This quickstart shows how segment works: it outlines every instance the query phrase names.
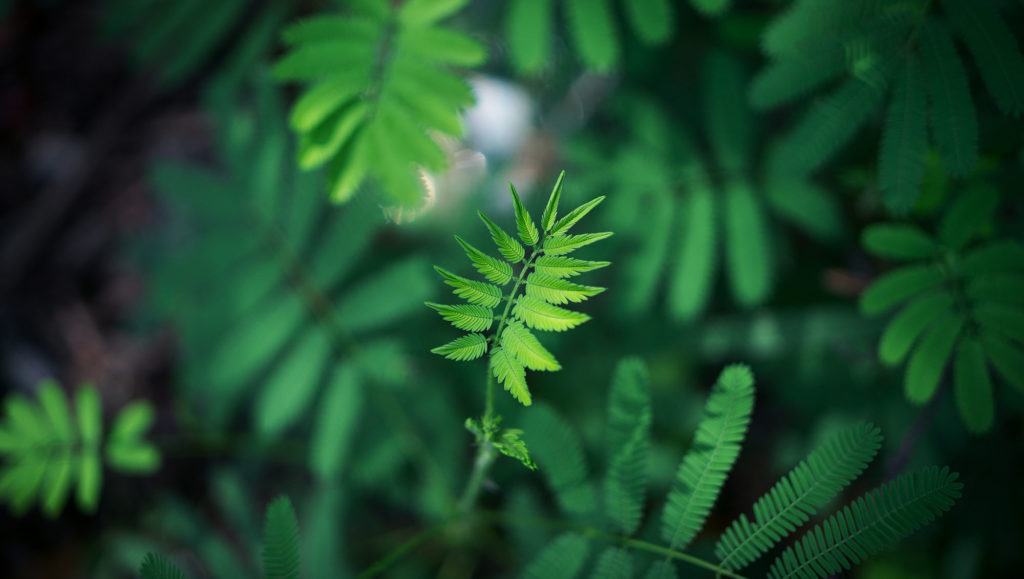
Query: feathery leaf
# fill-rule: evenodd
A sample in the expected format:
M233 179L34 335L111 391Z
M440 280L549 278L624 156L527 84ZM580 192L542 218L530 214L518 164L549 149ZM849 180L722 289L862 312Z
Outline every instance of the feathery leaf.
M565 304L569 302L578 303L602 292L606 288L582 285L542 273L532 272L526 280L525 294L553 304Z
M863 313L870 315L880 313L915 295L923 292L942 283L944 278L942 272L931 264L906 266L892 271L874 281L871 286L860 296L860 308Z
M564 309L550 304L528 295L520 295L517 299L513 312L516 318L522 321L531 328L546 331L552 331L559 332L571 329L589 320L589 315Z
M514 186L510 183L509 185L511 194L513 198L513 202L518 235L523 242L530 246L535 246L540 239L540 234L530 215L523 204Z
M470 303L490 308L494 308L500 303L503 295L499 287L489 284L472 280L459 276L435 265L434 269L445 279L445 283L455 288L452 292Z
M427 306L435 310L447 321L457 328L471 332L480 332L488 330L494 322L494 315L492 310L482 306L470 304L447 305L430 302L424 302Z
M525 371L521 363L511 353L507 352L501 347L496 347L491 350L490 364L492 374L514 398L525 406L531 406L532 400L525 378Z
M633 560L631 555L626 549L609 547L604 550L595 563L591 576L594 579L630 579L633 575Z
M880 340L878 349L880 361L888 365L895 365L902 361L919 337L932 322L953 311L954 299L948 292L938 292L912 299L887 325Z
M290 501L286 496L282 495L272 501L267 508L264 528L263 545L261 554L265 579L296 579L300 577L299 531L295 513Z
M142 579L185 579L183 572L173 563L162 555L151 553L147 553L143 561L139 570Z
M431 352L440 355L442 355L449 359L460 361L467 361L476 359L482 356L486 353L488 345L487 340L482 334L472 333L456 339L446 344L432 349Z
M616 368L609 397L607 415L607 444L609 463L604 486L604 503L606 515L624 535L630 535L636 531L642 517L644 498L648 477L647 456L651 423L651 415L648 372L643 362L635 358L628 358L620 362Z
M705 180L695 184L690 194L679 202L682 214L675 264L670 278L667 305L670 315L678 321L691 321L703 312L709 299L717 265L716 220L715 216L718 199Z
M482 213L478 211L478 215L484 222L491 234L494 242L502 255L508 262L513 264L522 261L525 255L525 251L522 245L515 239Z
M492 257L477 249L457 236L455 236L456 241L460 244L469 258L473 262L474 266L487 280L500 285L504 285L510 282L512 278L512 271L511 266L507 263Z
M955 312L948 312L933 323L924 335L914 351L908 364L905 379L905 394L910 401L917 404L923 404L933 396L950 355L964 325L963 317Z
M754 378L749 368L742 365L732 365L723 370L708 399L703 418L696 433L692 447L683 458L662 516L662 536L671 549L683 549L690 543L703 526L740 451L750 419L754 400Z
M556 411L546 404L541 404L526 415L524 426L524 436L531 449L533 456L563 512L578 516L591 514L597 505L595 491L589 479L589 475L581 443L576 433Z
M537 257L534 263L535 272L557 278L563 278L575 276L585 272L596 270L608 266L612 262L602 261L588 261L565 256L553 256L546 255Z
M584 217L605 199L605 196L599 196L585 203L574 209L553 224L549 232L550 237L564 235L568 233L569 229Z
M929 21L920 32L921 63L931 105L930 120L934 142L944 161L947 172L954 176L964 176L970 173L976 164L978 153L978 123L964 67L948 33L942 24L936 21Z
M532 370L545 371L556 371L561 369L560 365L551 353L543 347L533 334L517 320L510 320L502 331L501 340L501 347L525 367Z
M882 200L890 212L897 215L907 214L919 197L924 171L924 162L928 147L925 86L921 68L916 58L911 55L906 58L900 78L896 85L885 122L881 146L879 150L879 177Z
M551 231L557 217L558 206L561 194L563 181L565 174L564 169L559 175L550 195L541 219L541 226L546 234Z
M718 541L715 551L723 567L737 571L750 564L799 527L862 473L877 452L882 440L880 431L871 424L863 423L837 433L809 455L755 503L753 523L744 514L731 524Z
M603 232L599 233L587 233L575 235L552 235L544 239L543 248L545 255L554 256L562 255L570 253L580 248L605 239L613 235L611 232Z
M811 530L796 544L786 549L774 562L769 573L770 578L777 579L825 577L845 570L903 538L950 509L960 495L961 483L957 482L958 474L932 467L919 472L901 475L895 480L871 491Z
M767 296L771 289L772 257L768 228L763 209L748 183L739 181L727 185L724 203L725 214L726 264L733 295L739 304L748 307L760 304Z
M867 227L862 233L861 240L863 247L872 254L881 257L895 259L924 259L934 257L939 249L938 244L928 235L915 226L904 224L878 224Z
M522 575L523 579L571 579L577 576L585 563L589 547L588 541L582 536L572 533L559 536L547 546L541 554L531 562Z

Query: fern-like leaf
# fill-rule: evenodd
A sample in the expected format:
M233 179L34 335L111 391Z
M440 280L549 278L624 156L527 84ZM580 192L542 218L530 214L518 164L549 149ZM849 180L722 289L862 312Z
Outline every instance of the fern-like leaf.
M909 361L905 377L905 392L907 399L916 404L923 404L932 398L938 385L943 371L964 326L964 319L960 314L951 311L945 314L934 322L923 336L920 343L916 348Z
M472 332L479 332L488 330L494 322L494 315L492 310L482 306L470 304L446 305L427 302L424 304L435 310L447 321L457 328Z
M481 218L490 232L494 241L503 257L510 263L514 264L522 261L525 255L525 251L522 245L515 239L482 213L478 212L479 217Z
M607 444L609 463L604 488L604 503L606 515L622 534L629 535L636 531L641 519L648 476L647 460L651 422L651 414L648 371L640 359L630 358L619 363L613 377L607 412Z
M551 353L543 347L534 335L518 320L510 320L501 334L501 347L525 367L532 370L547 371L557 371L561 369L560 365Z
M524 366L511 353L506 351L501 347L494 347L491 352L490 364L492 374L514 398L525 406L530 406L533 402L526 382Z
M1024 113L1024 58L1010 29L990 3L976 3L963 0L943 0L942 5L949 14L949 18L963 37L976 63L987 88L999 108L1004 114L1015 117Z
M563 512L576 516L584 516L592 514L597 505L594 486L589 479L589 474L581 443L576 433L558 413L548 405L539 404L526 417L524 425L524 437L530 448L533 456Z
M488 343L484 335L476 333L472 333L454 340L444 345L432 349L431 352L440 355L442 355L449 359L460 361L467 361L476 359L484 355L487 351Z
M301 571L299 530L295 512L288 497L281 495L272 501L267 508L263 536L263 546L261 554L265 579L299 579Z
M573 235L552 235L544 240L543 248L546 255L556 256L568 254L580 248L602 240L611 236L612 232L602 232L600 233L593 233Z
M591 577L595 579L626 579L633 577L633 559L631 555L627 550L620 548L608 548L599 556L595 564Z
M871 491L808 532L797 544L787 549L774 562L769 573L771 579L808 578L821 578L848 570L854 565L905 537L950 509L960 495L961 483L957 482L958 474L933 467L919 472L902 475L895 480Z
M734 570L741 569L754 561L803 524L847 485L860 475L875 455L881 443L880 431L871 424L861 424L838 433L814 451L754 504L754 522L743 515L731 524L718 541L715 551L723 567Z
M710 395L691 449L683 458L662 516L662 536L671 549L685 548L701 529L740 451L750 419L754 398L754 379L749 367L735 364L723 370Z
M172 562L160 554L147 553L140 567L139 572L143 579L185 579L184 573Z
M525 294L553 304L579 303L604 291L606 288L582 285L542 273L534 272L527 277Z
M475 268L488 280L499 285L504 285L510 282L512 278L512 270L509 264L488 255L461 239L458 235L455 238L473 263Z
M514 186L510 182L510 189L513 199L515 217L517 228L517 232L521 240L526 244L530 246L535 246L540 239L540 233L521 200Z
M582 273L606 267L612 262L604 261L588 261L565 256L549 256L545 255L537 258L534 263L535 272L557 278L573 277Z
M574 209L553 224L550 229L549 235L553 237L567 234L572 227L605 199L605 196L599 196L585 203ZM596 234L608 236L611 234Z
M879 176L882 200L891 213L897 215L906 214L917 200L924 173L924 162L928 147L925 85L920 65L914 55L906 59L889 108L879 152Z
M552 305L533 297L523 294L517 299L513 311L516 318L524 322L528 327L539 330L561 332L575 327L589 320L591 316L581 313L568 310Z
M558 205L561 197L562 185L565 174L564 169L559 175L550 195L541 219L541 227L545 233L550 233L557 218Z
M420 202L423 192L416 166L436 171L447 167L447 155L428 134L430 130L460 136L459 109L472 104L474 98L467 84L451 72L451 67L476 66L485 60L486 52L478 42L457 32L436 25L435 14L448 14L466 4L462 2L446 3L444 12L419 9L420 2L407 2L400 5L359 3L347 17L319 16L288 28L283 35L292 50L276 64L274 71L280 79L313 82L296 103L292 115L292 127L302 135L299 157L301 165L307 168L329 164L332 199L340 203L350 199L368 175L373 177L396 202L407 205Z
M931 106L930 120L934 142L942 157L949 175L966 176L976 165L978 153L978 123L965 70L951 38L943 25L935 20L926 24L921 31L920 41L922 66Z
M471 303L489 308L494 308L501 302L502 294L500 287L464 278L435 265L435 270L445 279L445 283L455 288L452 292Z
M910 298L942 283L944 278L940 270L930 264L903 267L890 272L876 280L860 297L860 308L863 313L870 314L881 313Z

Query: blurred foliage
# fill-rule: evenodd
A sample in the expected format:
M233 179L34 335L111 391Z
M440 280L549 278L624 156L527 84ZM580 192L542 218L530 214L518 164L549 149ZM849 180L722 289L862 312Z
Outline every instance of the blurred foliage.
M1016 575L1024 532L1024 399L1021 395L1024 129L1020 121L1023 6L1014 1L920 0L555 1L380 0L220 2L108 1L101 27L162 90L196 92L215 143L212 149L158 156L147 170L160 225L129 244L149 290L132 329L147 336L171 328L177 346L160 455L164 471L184 470L187 487L161 471L131 525L98 524L84 573L101 578L136 576L148 552L148 573L225 577L260 576L262 511L281 492L295 498L296 517L274 517L285 572L299 554L302 577L395 576L826 576L852 567L858 577L986 577ZM489 284L438 270L455 294L492 314L506 296L493 290L554 222L537 197L555 180L563 207L606 198L589 219L615 236L578 253L590 287L550 273L559 286L531 290L552 309L605 287L574 332L552 332L538 351L522 331L516 364L563 368L531 375L529 408L506 396L489 397L490 364L454 364L435 353L466 360L487 353L487 336L462 343L421 304L443 295L429 264L457 264L468 252ZM47 515L59 513L78 467L62 459L84 448L59 446L24 470L7 449L32 439L1 431L4 473L23 472L18 497L0 480L20 515L38 501ZM492 103L471 74L502 78L528 95L536 114L517 155L488 157L473 149L481 132L501 132L512 117L509 103ZM82 426L47 418L66 398L48 386L39 390L40 406L9 394L41 441ZM499 112L484 123L459 114L474 102ZM101 489L88 487L82 509L95 507ZM494 241L503 259L476 255ZM272 80L301 82L297 95ZM478 328L448 309L468 332ZM303 540L291 541L296 518Z

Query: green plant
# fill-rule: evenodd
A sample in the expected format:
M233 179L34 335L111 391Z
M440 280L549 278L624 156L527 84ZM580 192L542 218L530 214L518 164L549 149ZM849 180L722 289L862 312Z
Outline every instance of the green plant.
M471 332L430 351L453 360L470 361L487 355L489 367L485 389L486 405L481 420L467 419L466 426L475 436L480 449L476 464L480 478L494 459L491 447L531 468L535 467L518 429L500 429L501 416L494 413L493 384L495 378L521 405L530 406L533 401L526 380L525 370L556 371L562 367L530 330L563 332L590 320L589 316L554 304L579 303L601 292L604 288L579 284L566 278L607 266L609 262L581 260L568 255L580 248L610 237L611 232L570 234L571 228L602 201L603 197L596 198L557 218L564 176L563 172L552 189L538 227L510 183L517 233L521 243L480 212L480 216L504 260L494 258L456 236L457 241L477 270L490 284L467 279L439 267L435 268L456 295L470 303L455 305L425 303L456 328ZM464 505L472 504L480 482L474 478L464 499ZM516 280L506 295L501 288ZM503 312L496 316L494 309L503 305ZM522 263L516 276L512 265ZM483 334L494 326L498 327L489 335Z
M301 575L300 541L298 525L293 507L288 497L282 495L273 500L267 507L263 533L263 546L261 555L263 575L266 579L299 579ZM143 561L139 571L143 579L184 579L185 575L174 563L161 555L148 553Z
M982 184L967 189L949 209L939 225L936 237L911 224L880 224L866 228L862 237L864 248L882 258L908 262L876 280L860 298L862 312L874 316L906 303L888 324L879 342L878 357L885 365L896 365L908 358L904 387L906 398L916 404L924 404L936 394L944 372L955 352L952 375L955 398L963 422L974 434L991 430L996 412L989 365L1010 384L1024 391L1024 273L1024 246L1011 239L997 239L971 244L978 238L1000 202L996 191Z
M153 407L148 402L136 401L123 408L114 419L108 433L104 436L101 402L97 390L92 385L82 385L76 390L73 410L58 384L50 379L39 384L37 405L21 394L5 397L6 415L0 425L0 453L4 463L0 471L0 497L16 515L22 515L37 501L48 518L55 518L60 514L73 488L79 508L87 512L94 512L98 505L102 486L103 464L118 472L141 475L158 470L161 459L159 450L143 438L154 418Z
M210 169L182 163L162 163L153 169L151 181L180 219L176 249L160 256L154 273L161 289L153 298L154 310L175 320L183 340L183 389L191 399L201 398L210 387L220 393L216 400L198 405L207 424L224 425L235 415L243 401L252 400L249 410L256 433L272 440L300 424L318 398L323 411L314 421L314 447L311 458L325 474L337 468L336 444L341 438L335 417L353 405L362 381L400 382L404 363L394 339L373 338L374 333L415 310L433 291L426 262L414 256L382 264L359 263L360 250L370 245L383 220L373 208L361 203L335 209L316 191L322 184L318 174L288 169L289 138L281 120L283 111L277 91L266 82L254 82L255 102L245 106L214 101L210 105L222 127L221 156L225 169ZM249 159L259 159L259 172L247 171Z
M812 106L785 139L782 150L786 171L802 175L816 170L838 153L883 104L890 86L894 86L882 132L882 143L878 157L880 189L883 203L895 215L907 214L919 197L931 127L931 139L940 154L947 174L958 178L970 174L978 158L978 121L964 69L948 29L952 29L966 44L989 94L1002 113L1017 118L1024 108L1024 59L1007 23L1000 17L992 3L966 0L901 0L893 2L860 2L800 0L772 22L763 34L762 47L772 60L753 82L750 94L753 106L766 109L793 100L839 78L842 82L836 90Z
M674 321L693 322L709 308L719 269L723 269L735 303L746 308L760 305L768 299L780 276L780 225L789 224L820 241L833 242L842 237L844 227L837 203L823 188L805 177L792 177L779 169L780 155L770 153L759 168L755 160L757 122L744 103L742 93L746 81L742 65L732 56L717 52L704 59L701 82L705 132L710 143L711 155L702 154L696 140L649 100L633 98L619 102L617 120L626 130L627 146L614 145L605 151L580 143L570 154L595 190L609 192L609 226L625 235L632 246L621 270L624 281L624 310L631 315L651 310L664 282L665 310Z
M609 459L603 483L599 488L590 478L577 436L555 410L541 404L527 415L525 436L562 512L580 522L574 531L553 541L526 569L525 577L577 577L588 559L590 538L618 545L603 550L594 567L593 576L610 577L631 576L635 563L629 550L656 556L646 577L676 577L674 562L697 566L731 578L806 523L864 471L882 443L879 430L870 424L859 424L832 435L755 503L753 521L741 514L717 540L715 564L683 552L701 530L743 446L754 398L753 377L748 367L736 365L724 369L709 396L693 445L683 458L661 514L661 544L633 537L644 514L650 408L646 371L638 360L625 360L617 368L608 405ZM770 577L825 577L863 561L946 512L960 495L958 475L945 469L929 468L900 476L859 498L829 519L809 530L796 546L787 547L774 561Z
M447 154L430 134L434 131L458 137L463 133L458 111L474 102L469 85L447 68L453 66L475 67L486 59L486 52L477 41L456 31L438 26L438 21L461 9L467 0L411 0L401 3L361 0L349 3L352 11L344 16L317 16L290 26L282 35L292 50L276 64L274 71L278 79L313 83L291 109L290 124L301 137L297 152L299 165L305 169L328 165L330 198L339 203L350 199L369 175L394 202L408 207L420 203L425 193L418 167L438 173L448 166Z

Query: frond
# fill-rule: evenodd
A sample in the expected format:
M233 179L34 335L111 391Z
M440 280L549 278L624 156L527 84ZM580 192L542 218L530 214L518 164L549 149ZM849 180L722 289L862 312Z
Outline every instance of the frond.
M883 131L882 142L879 152L879 178L882 201L893 215L904 215L911 209L918 198L924 173L924 162L928 148L925 83L921 68L915 56L911 55L905 58L902 72L894 90Z
M784 13L771 21L762 34L762 47L765 52L776 57L804 52L819 36L836 34L851 26L861 14L863 7L860 3L853 3L842 0L819 0L793 2Z
M766 184L766 200L770 206L774 215L796 227L810 236L825 242L834 242L845 238L846 227L840 207L832 193L817 184L805 179L780 177L773 177Z
M759 304L766 299L771 288L774 268L767 221L762 207L749 184L743 181L736 181L726 187L724 205L725 214L726 264L732 292L738 304L749 307Z
M651 420L649 378L646 367L640 359L630 358L620 362L616 368L609 397L607 414L608 450L609 463L604 488L604 502L606 515L624 535L630 535L636 531L642 517L645 491L648 477L648 467L647 463Z
M894 365L902 361L920 336L931 323L953 312L954 300L950 294L943 292L936 292L912 299L889 323L883 332L878 348L880 361L888 365Z
M834 80L845 72L845 55L842 44L829 37L827 42L817 42L813 48L771 62L755 76L750 86L749 99L753 108L760 110L769 109L797 99Z
M455 236L456 241L460 244L469 258L473 262L474 266L487 280L500 285L505 285L511 281L512 277L512 271L511 266L507 263L492 257L477 249L457 236Z
M976 164L978 155L978 123L965 70L951 38L943 25L936 21L928 21L920 31L921 63L931 106L930 121L934 143L941 155L948 173L954 176L964 176L970 173Z
M480 332L488 330L492 326L494 319L494 315L492 310L482 306L471 304L446 305L429 302L424 302L427 306L435 310L447 321L457 328L471 332Z
M301 575L300 545L298 525L293 507L288 497L281 495L272 501L267 508L265 521L261 557L265 579L298 579Z
M567 234L572 227L605 199L605 196L599 196L574 209L553 224L550 230L549 235L553 237ZM609 236L612 234L595 234Z
M742 365L733 365L724 369L711 392L691 449L683 458L662 516L662 537L671 549L682 549L692 541L703 525L741 449L753 407L754 395L754 378L749 368Z
M518 320L510 320L501 334L501 344L505 351L510 354L525 367L532 370L549 371L556 371L561 369L560 365L551 353L543 347L534 335Z
M514 398L525 406L531 406L532 400L525 378L525 370L521 363L510 353L506 351L501 347L494 347L491 352L490 364L492 374Z
M963 0L943 0L942 4L949 16L949 20L957 28L973 57L988 91L1004 114L1014 117L1024 114L1024 59L1010 29L990 3L976 3Z
M449 14L462 7L466 2L439 3L445 10L424 10L417 1L397 5L365 3L353 6L354 13L346 16L317 16L286 29L284 39L291 49L273 68L277 78L311 83L293 107L291 125L302 136L298 157L304 169L328 164L332 200L341 203L351 198L368 176L373 178L396 203L408 205L420 202L424 191L418 175L418 166L437 172L448 165L447 154L427 133L433 131L459 136L462 132L458 111L474 102L470 87L452 71L452 67L474 67L487 59L483 46L470 37L437 25L436 14ZM380 61L379 54L386 54L390 57Z
M483 213L478 211L478 215L484 222L491 234L493 240L502 255L509 263L513 264L521 262L525 255L525 251L522 245L515 239L487 217Z
M552 305L528 295L520 295L517 299L513 311L514 316L525 323L528 327L539 330L561 332L575 327L589 320L589 316L585 314L568 310Z
M870 424L861 424L838 433L814 451L754 504L754 522L743 515L731 524L718 541L715 552L723 567L737 571L750 564L799 527L862 473L877 452L882 440L879 429Z
M939 245L927 234L915 226L906 224L876 224L864 229L861 238L862 246L869 252L877 256L892 259L907 260L928 259L936 256L940 250Z
M622 548L607 548L599 557L596 562L592 572L591 577L595 579L627 579L633 577L633 559L629 551Z
M114 419L110 433L104 439L101 407L98 392L90 385L79 386L73 408L57 382L46 380L39 384L37 403L18 393L4 399L5 415L0 421L0 501L8 503L12 511L20 516L38 502L44 515L52 519L60 514L74 488L77 505L85 512L95 512L100 495L103 474L101 457L105 457L107 465L116 471L128 474L147 474L159 468L161 459L158 448L144 439L155 413L147 402L134 402L122 409Z
M861 295L859 304L862 312L868 315L881 313L910 298L942 283L944 279L942 272L932 264L925 264L901 267L888 273L874 281L870 287Z
M959 313L948 312L934 322L923 336L920 343L915 349L908 364L905 379L905 394L910 401L917 404L923 404L933 396L945 367L964 325L964 319Z
M535 246L540 239L540 234L530 215L525 208L514 186L510 183L510 189L513 199L515 217L517 228L517 232L521 240L526 244L530 246Z
M957 482L958 474L933 467L923 471L902 475L895 480L871 491L811 530L795 545L787 549L773 563L768 576L774 579L825 577L845 570L902 539L950 509L960 495L961 483Z
M549 0L509 0L504 22L504 32L508 45L509 57L514 68L521 73L535 74L541 71L550 60L553 30L553 11Z
M833 157L856 133L868 120L882 102L883 90L858 78L849 78L833 93L813 105L783 141L781 157L786 159L785 169L788 174L803 175L811 173ZM884 78L886 72L880 71L880 75Z
M173 563L162 555L151 553L147 553L143 561L139 570L142 579L185 579L184 573Z
M555 410L544 404L540 404L525 416L524 436L531 450L534 459L563 512L576 516L583 516L592 514L597 506L594 486L590 481L581 443L576 433Z
M499 305L503 295L500 287L468 279L457 275L437 266L433 268L445 279L445 283L455 288L452 293L466 300L472 304L480 305L491 309Z
M543 249L546 255L557 256L567 254L585 246L607 238L611 236L612 232L603 232L599 233L590 233L574 235L553 235L545 238L543 245Z
M588 261L565 256L553 256L543 255L536 259L534 265L535 272L541 274L557 278L563 278L575 276L583 273L606 267L612 262L604 261Z
M472 333L456 339L444 345L432 349L431 352L440 355L442 355L449 359L460 361L467 361L476 359L482 356L486 353L488 345L486 337L482 334L476 333Z
M992 426L994 415L993 395L991 378L986 363L986 356L982 344L975 338L966 335L960 342L954 365L954 389L955 397L962 419L970 432L981 433L988 431Z
M577 576L582 569L588 555L589 543L585 538L577 534L572 533L559 536L550 543L538 557L531 562L522 575L523 579L571 579Z
M604 291L606 288L582 285L542 273L534 272L526 278L526 295L554 304L579 303Z

